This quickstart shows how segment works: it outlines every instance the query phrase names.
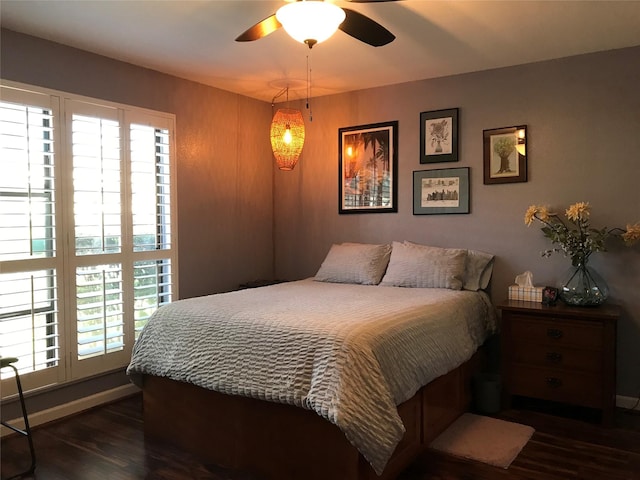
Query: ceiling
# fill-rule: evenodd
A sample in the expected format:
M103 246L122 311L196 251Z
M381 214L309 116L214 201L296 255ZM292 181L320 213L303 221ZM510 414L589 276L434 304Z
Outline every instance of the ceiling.
M240 43L233 40L252 25L274 13L285 2L268 0L248 1L184 0L0 0L0 19L2 27L43 38L269 102L283 87L288 86L290 100L308 96L307 79L311 78L311 97L564 57L579 54L640 45L640 1L440 1L410 0L374 3L352 3L342 0L333 2L368 16L396 34L396 41L382 47L369 46L339 31L333 37L310 50L292 39L281 29L255 42Z

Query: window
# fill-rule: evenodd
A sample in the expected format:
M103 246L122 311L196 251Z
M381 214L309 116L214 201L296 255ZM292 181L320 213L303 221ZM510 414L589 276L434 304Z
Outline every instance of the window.
M0 325L0 355L19 357L18 367L26 390L76 379L127 366L134 343L149 317L157 308L177 297L177 262L174 172L173 157L175 120L172 115L13 84L1 86L0 113ZM3 394L11 394L11 384L3 382Z

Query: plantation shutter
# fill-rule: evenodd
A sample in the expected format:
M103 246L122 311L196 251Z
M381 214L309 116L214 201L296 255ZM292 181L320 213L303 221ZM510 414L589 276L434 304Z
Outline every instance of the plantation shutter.
M70 255L70 266L73 273L72 282L74 294L70 304L76 320L76 347L72 363L72 377L76 378L112 369L126 361L125 342L125 290L127 286L123 254L123 214L126 203L122 187L124 183L124 161L122 123L122 112L115 108L67 99L64 104L70 126L68 133L68 143L71 148L70 154L71 204L69 211L73 211L73 251Z
M18 357L16 365L21 375L28 375L23 381L24 389L55 383L64 377L64 360L60 354L61 340L64 329L59 320L61 306L59 285L62 272L62 263L58 253L58 213L56 208L57 146L59 142L59 98L18 90L3 89L0 104L0 209L0 334L0 355ZM3 396L15 394L15 382L2 382ZM2 379L12 376L11 370L3 369Z
M73 173L76 289L75 307L77 318L77 355L74 360L74 376L111 368L129 359L133 344L150 316L158 307L171 301L173 297L173 246L171 190L171 121L148 113L104 109L74 101L66 110L72 112Z
M177 242L175 192L174 131L175 119L173 115L2 81L0 102L0 355L16 357L25 390L82 378L127 367L136 338L154 311L177 296ZM2 397L16 393L9 370L2 370Z
M134 263L134 326L136 339L152 313L160 306L171 302L172 268L171 258L172 248L171 220L172 216L171 193L171 138L169 126L164 119L138 115L136 120L150 123L130 123L131 180L132 224L134 255L137 259Z

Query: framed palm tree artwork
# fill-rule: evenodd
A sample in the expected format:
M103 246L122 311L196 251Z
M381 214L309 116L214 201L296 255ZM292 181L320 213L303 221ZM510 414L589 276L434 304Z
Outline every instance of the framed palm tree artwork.
M382 213L397 212L398 128L398 121L339 128L339 214L360 213Z
M424 112L420 112L420 140L421 144L420 151L420 163L457 162L459 158L458 149L458 108L439 110Z

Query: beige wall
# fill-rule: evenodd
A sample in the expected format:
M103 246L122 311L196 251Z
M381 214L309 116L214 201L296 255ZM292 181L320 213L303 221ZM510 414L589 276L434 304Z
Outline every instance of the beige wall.
M537 285L553 285L571 263L560 254L541 259L539 252L551 246L537 227L526 228L522 218L529 204L546 204L564 207L581 200L591 202L594 227L613 227L640 220L640 47L490 71L417 82L312 99L313 123L307 123L306 143L300 164L293 173L275 173L276 275L290 280L314 275L333 241L386 242L405 239L436 246L472 248L492 252L497 256L492 287L493 301L506 299L507 287L519 272L531 270ZM393 120L399 120L399 213L338 215L338 128ZM618 394L636 397L640 391L640 245L628 249L612 242L610 252L594 254L593 263L611 286L611 301L623 305L623 315L618 328ZM470 167L471 213L467 215L412 215L412 171L453 167ZM483 129L528 124L529 181L523 184L483 185ZM419 112L459 107L460 162L423 165L419 163Z
M3 78L174 113L177 117L180 295L187 297L232 289L242 281L271 277L274 251L277 277L291 280L314 275L333 241L383 242L407 239L432 245L481 249L497 255L493 285L494 301L501 301L516 274L531 269L537 284L553 284L569 262L560 256L544 259L538 253L549 245L537 228L527 228L523 222L524 211L532 202L563 206L578 201L591 201L595 226L614 226L640 220L640 192L636 187L640 178L640 48L636 48L318 98L311 101L315 119L307 125L307 140L300 163L293 172L274 172L267 133L272 110L269 104L20 34L2 30L1 74ZM399 120L399 213L338 215L338 127ZM636 355L640 339L640 248L625 249L616 245L607 253L595 255L594 262L610 285L613 300L624 307L618 335L618 394L636 396L640 389L640 356ZM412 216L412 171L448 167L471 167L471 214ZM490 185L482 184L482 130L527 123L529 138L529 182L520 184ZM419 165L419 112L452 107L460 108L460 162ZM64 398L79 394L76 389Z

